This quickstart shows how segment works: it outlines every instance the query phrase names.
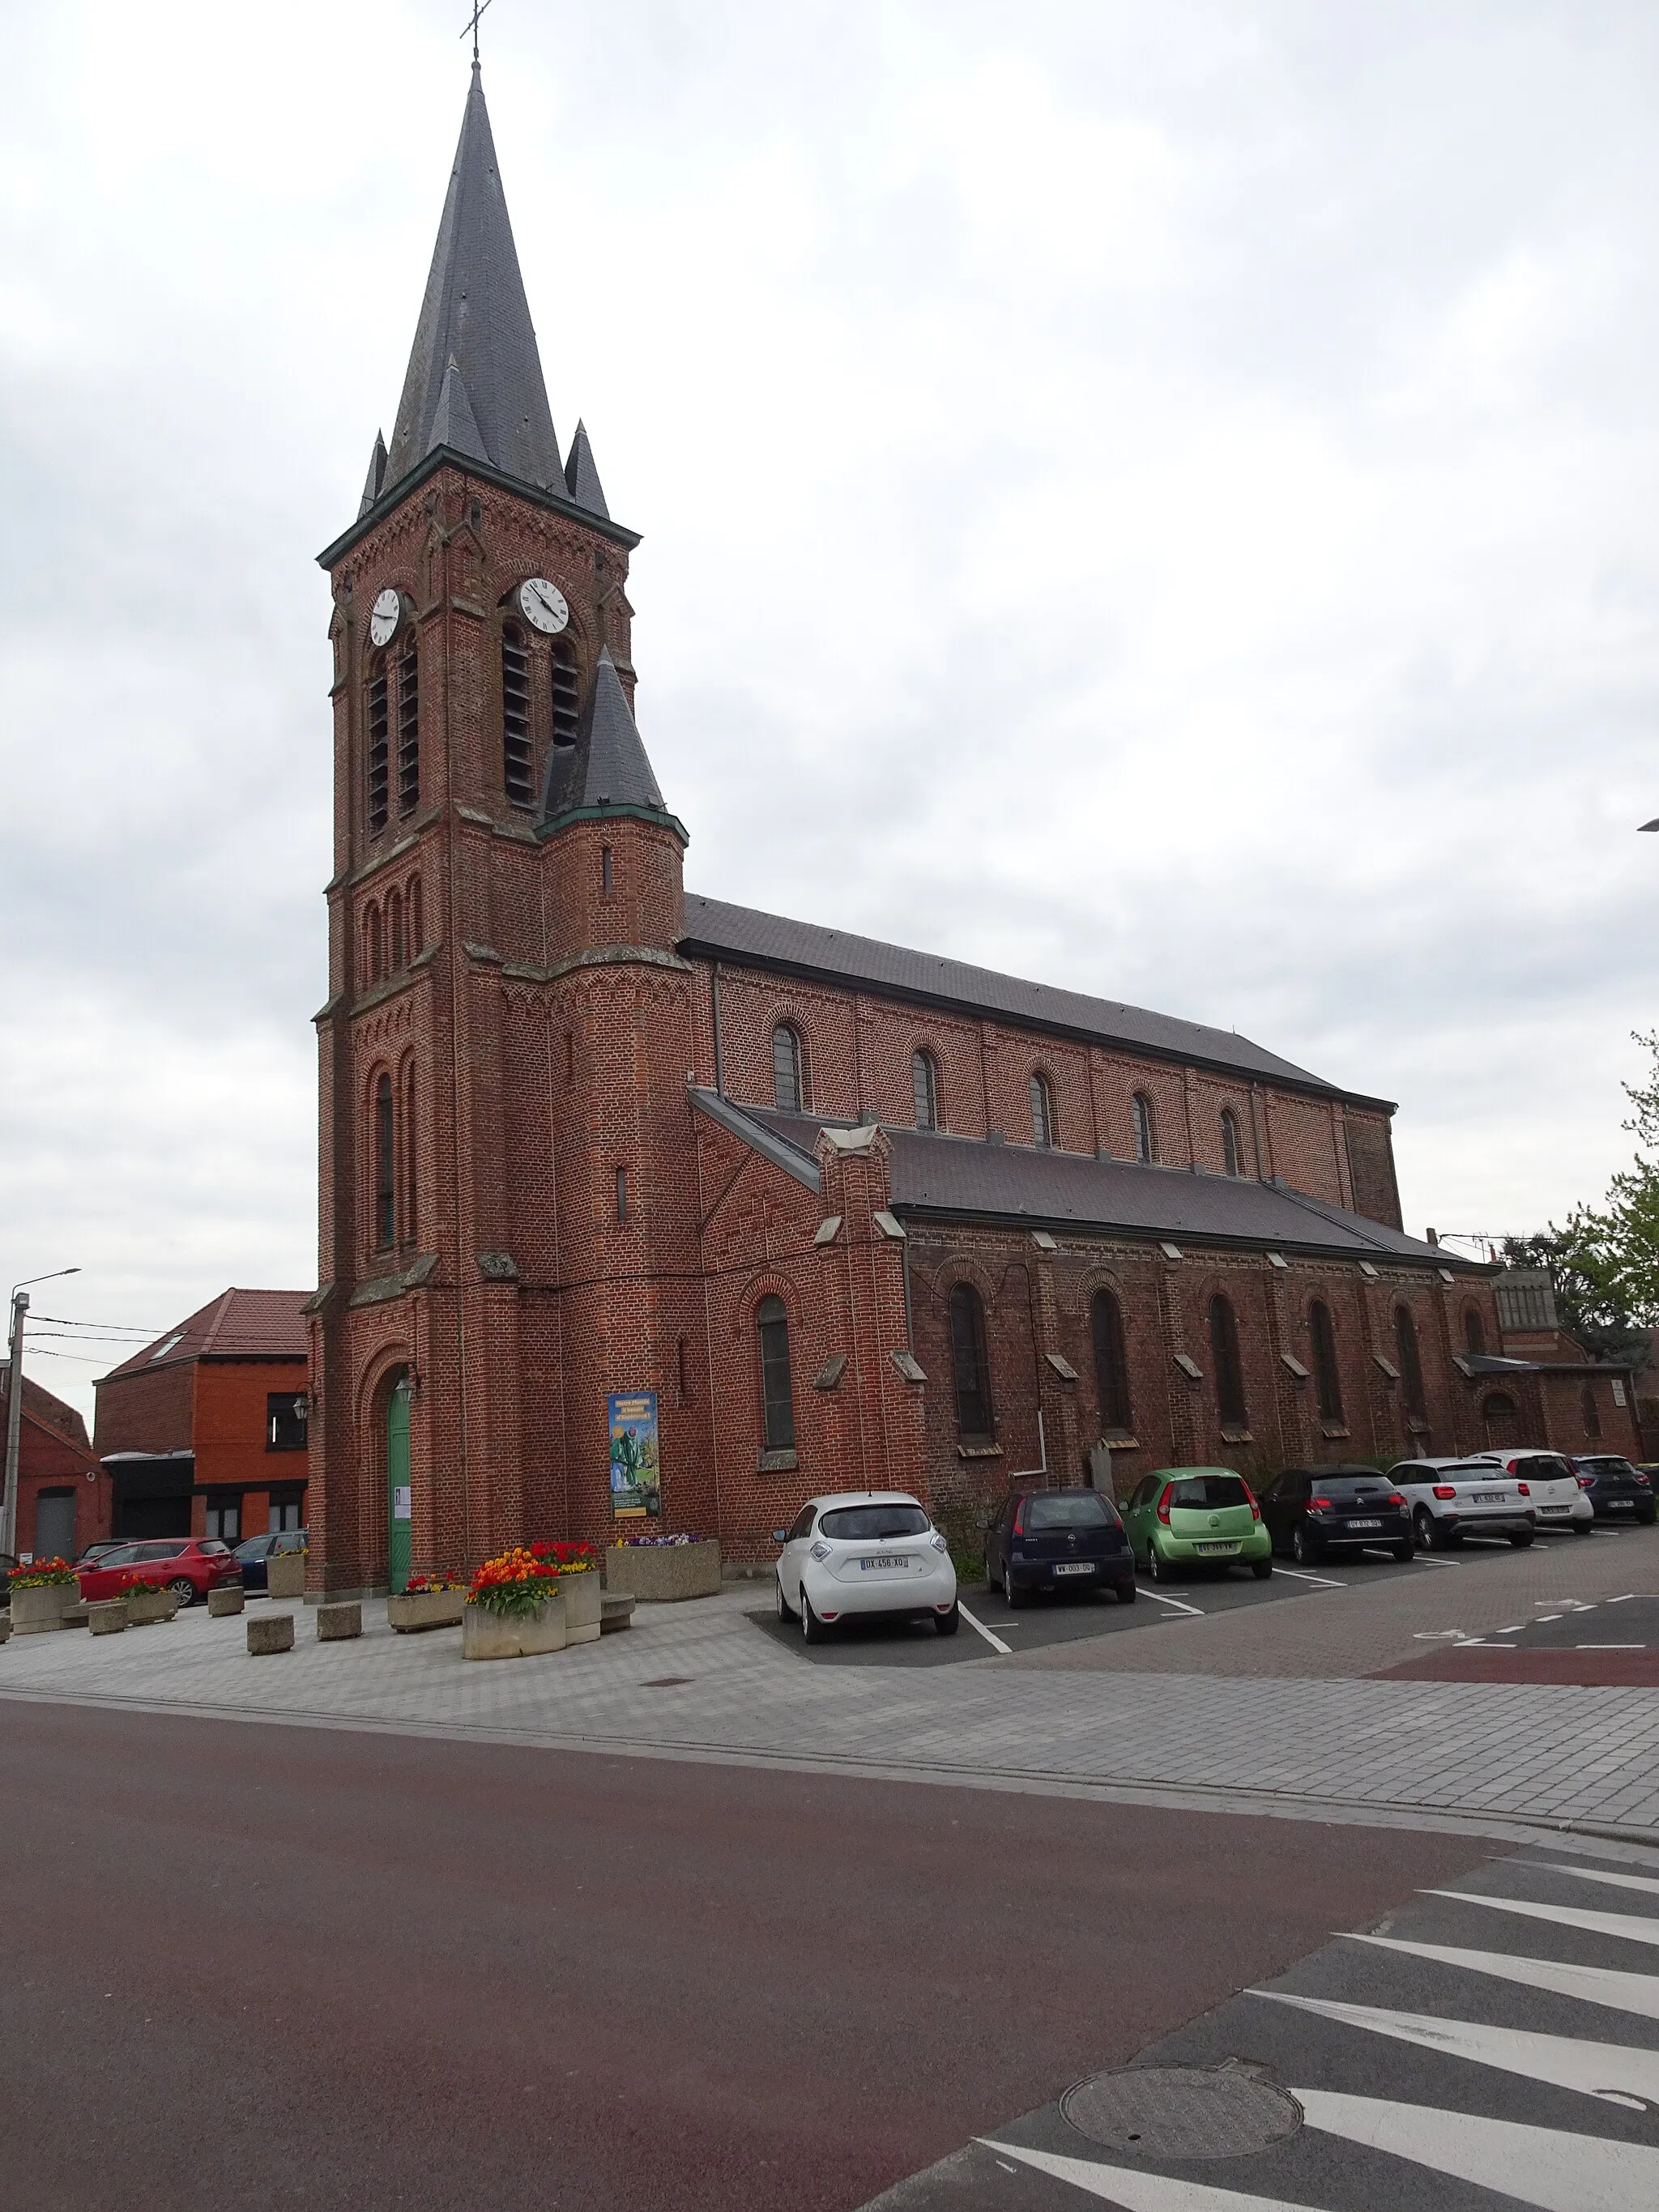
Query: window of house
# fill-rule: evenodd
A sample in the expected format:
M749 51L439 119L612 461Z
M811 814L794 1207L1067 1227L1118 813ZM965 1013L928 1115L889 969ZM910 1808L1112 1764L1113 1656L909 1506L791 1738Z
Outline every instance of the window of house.
M800 1111L804 1106L804 1091L801 1046L798 1033L787 1023L775 1025L772 1036L775 1103L781 1110Z
M766 1452L793 1450L796 1445L787 1312L781 1297L769 1293L757 1308L756 1322L758 1346L763 1421L763 1448Z
M1223 1109L1220 1120L1224 1172L1230 1176L1237 1177L1243 1174L1243 1158L1238 1122L1232 1109Z
M577 742L579 718L579 685L575 653L568 638L556 640L552 648L550 663L552 739L556 744L570 745Z
M304 1525L303 1516L305 1492L302 1485L279 1491L274 1489L270 1492L268 1508L268 1534L276 1534L301 1530Z
M382 1073L376 1083L374 1098L374 1243L376 1249L390 1249L395 1238L395 1148L394 1104L391 1077Z
M368 684L366 707L367 748L367 817L368 835L373 838L385 830L388 819L389 738L387 670L383 659L374 663Z
M1040 1073L1033 1073L1029 1080L1033 1145L1040 1148L1050 1148L1055 1144L1055 1127L1052 1090L1047 1078Z
M1470 1356L1478 1358L1486 1356L1486 1346L1483 1317L1478 1309L1471 1306L1464 1310L1464 1335L1467 1352Z
M1156 1131L1152 1102L1146 1093L1137 1091L1132 1097L1131 1106L1135 1159L1141 1164L1152 1164L1157 1160Z
M1588 1379L1582 1383L1580 1397L1582 1426L1587 1439L1599 1439L1601 1434L1601 1419L1594 1384Z
M233 1545L240 1542L242 1498L240 1492L216 1491L209 1490L205 1503L205 1537Z
M411 812L418 803L420 783L419 739L419 678L416 640L412 631L406 641L398 665L398 806L400 816Z
M1398 1365L1401 1376L1405 1406L1408 1414L1419 1419L1426 1416L1423 1378L1416 1325L1409 1310L1402 1304L1395 1309L1395 1332Z
M531 699L530 659L520 634L511 627L503 629L501 646L502 744L505 796L510 804L528 807L533 802L533 763Z
M1334 1425L1342 1424L1344 1417L1340 1376L1334 1321L1328 1306L1322 1300L1314 1300L1310 1308L1310 1326L1318 1407L1322 1422Z
M1249 1424L1238 1329L1233 1305L1224 1295L1218 1293L1210 1302L1208 1321L1218 1412L1224 1429L1247 1430Z
M993 1440L994 1431L983 1308L979 1293L971 1283L959 1282L951 1291L948 1310L957 1422L961 1439L965 1443L988 1443Z
M1112 1291L1103 1288L1096 1292L1091 1306L1091 1325L1102 1433L1109 1437L1113 1432L1133 1434L1133 1425L1125 1338L1120 1302Z
M303 1451L307 1448L308 1400L306 1393L267 1393L266 1449L271 1451Z
M937 1064L931 1054L923 1048L913 1053L912 1064L915 1125L918 1129L932 1131L939 1127L939 1085Z

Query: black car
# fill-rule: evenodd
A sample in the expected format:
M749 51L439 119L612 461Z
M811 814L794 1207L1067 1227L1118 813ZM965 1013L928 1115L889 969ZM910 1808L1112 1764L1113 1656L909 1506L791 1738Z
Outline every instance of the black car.
M1339 1465L1318 1468L1286 1469L1259 1501L1277 1553L1290 1553L1303 1565L1311 1566L1332 1553L1380 1547L1391 1550L1395 1559L1403 1563L1413 1558L1415 1545L1408 1505L1389 1478L1369 1465Z
M272 1555L307 1550L307 1531L289 1530L247 1538L235 1547L234 1556L240 1565L242 1586L246 1592L264 1593L268 1587L268 1561Z
M985 1565L988 1585L1000 1589L1010 1607L1019 1607L1034 1590L1112 1589L1121 1604L1133 1602L1136 1595L1135 1569L1128 1540L1115 1503L1095 1490L1043 1488L1012 1489L986 1534Z
M1653 1526L1659 1511L1652 1474L1637 1468L1625 1457L1608 1455L1576 1456L1571 1462L1581 1489L1589 1496L1595 1520L1635 1522Z

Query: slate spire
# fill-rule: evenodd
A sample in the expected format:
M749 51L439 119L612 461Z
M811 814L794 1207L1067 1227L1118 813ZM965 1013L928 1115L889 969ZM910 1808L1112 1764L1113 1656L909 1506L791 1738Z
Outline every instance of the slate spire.
M579 420L566 464L566 481L570 498L577 504L609 520L609 513L583 421Z
M379 499L386 479L387 463L387 453L383 434L378 430L359 511L359 516L368 514Z
M611 811L642 811L672 822L608 647L601 649L592 690L574 745L553 747L550 753L543 808L543 823L550 824L570 814Z
M534 488L568 495L501 183L477 64L475 61L459 143L381 487L388 491L439 444L447 444Z

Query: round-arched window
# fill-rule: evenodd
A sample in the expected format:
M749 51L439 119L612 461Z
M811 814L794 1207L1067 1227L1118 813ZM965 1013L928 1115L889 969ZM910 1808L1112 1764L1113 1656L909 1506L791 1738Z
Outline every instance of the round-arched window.
M775 1024L772 1037L775 1105L781 1110L801 1111L805 1103L801 1042L798 1033L787 1022Z

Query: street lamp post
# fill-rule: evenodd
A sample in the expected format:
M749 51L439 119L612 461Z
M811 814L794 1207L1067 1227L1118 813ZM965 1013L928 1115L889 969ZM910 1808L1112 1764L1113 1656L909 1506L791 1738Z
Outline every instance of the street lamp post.
M3 1492L0 1496L0 1553L14 1559L15 1555L15 1530L20 1467L24 1321L30 1302L26 1292L28 1285L81 1272L78 1267L69 1267L15 1285L12 1291Z

